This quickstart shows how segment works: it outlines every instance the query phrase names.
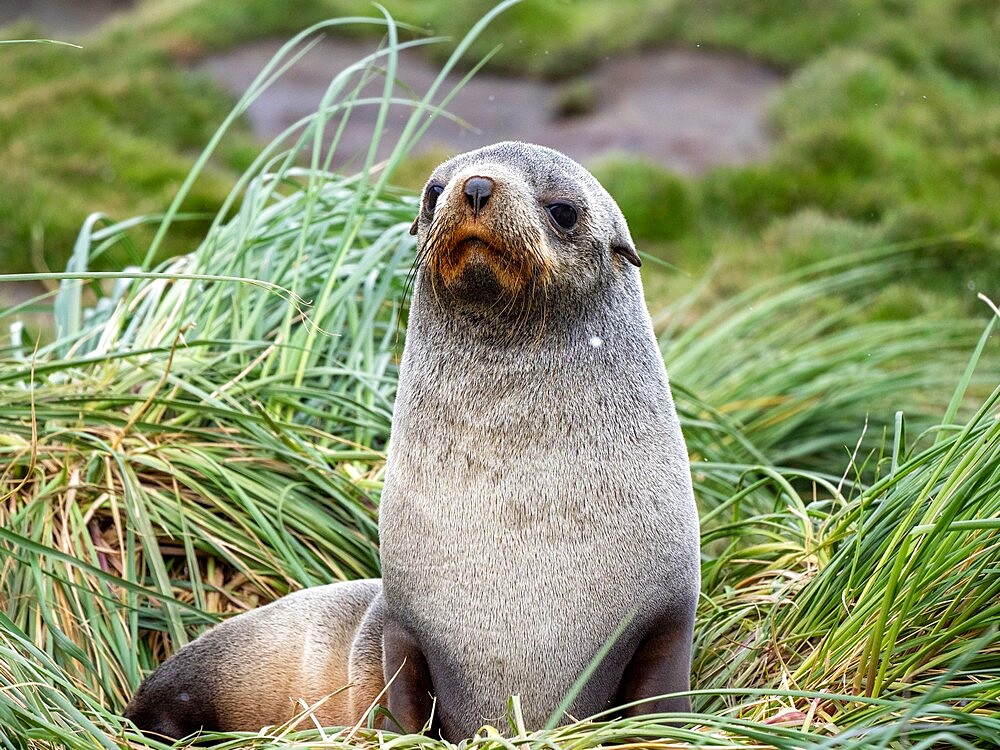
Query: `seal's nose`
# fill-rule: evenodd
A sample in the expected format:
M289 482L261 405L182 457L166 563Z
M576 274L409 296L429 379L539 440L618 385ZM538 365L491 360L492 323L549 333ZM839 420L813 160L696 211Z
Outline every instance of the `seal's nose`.
M464 183L463 191L469 204L477 216L482 209L487 204L495 186L493 181L490 178L477 176L471 177Z

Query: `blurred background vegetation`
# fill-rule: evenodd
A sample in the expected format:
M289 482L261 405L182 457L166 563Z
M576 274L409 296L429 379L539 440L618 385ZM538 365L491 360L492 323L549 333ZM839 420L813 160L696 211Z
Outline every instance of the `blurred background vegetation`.
M601 0L527 1L500 16L465 59L471 65L502 43L486 69L525 80L564 80L552 112L585 112L599 105L586 76L608 57L668 46L722 50L745 56L745 66L765 66L783 77L766 110L770 152L753 163L715 166L696 174L682 174L649 155L634 153L588 162L621 203L642 248L683 271L646 279L652 296L675 296L711 269L717 299L762 278L838 253L898 242L917 244L913 268L885 287L864 314L879 318L953 314L979 309L974 292L1000 288L1000 20L998 4L985 0L629 0L617 3ZM114 218L164 210L200 150L234 102L199 62L259 39L286 37L315 21L334 16L375 13L368 0L303 0L289 7L269 0L215 0L108 2L94 7L122 11L92 29L59 22L63 8L87 3L34 2L6 13L3 38L57 37L81 43L82 49L50 45L6 45L0 53L0 159L0 271L62 270L84 216L99 210ZM192 250L237 175L248 165L258 146L246 122L225 141L182 208L207 218L178 225L161 249L164 255ZM385 4L396 19L432 33L458 38L490 7L491 1L399 0ZM140 257L150 235L137 231L135 248L121 245L104 260L110 268ZM397 173L413 188L442 153L436 152ZM449 44L423 48L433 60L449 54ZM345 33L379 35L379 27L349 26Z

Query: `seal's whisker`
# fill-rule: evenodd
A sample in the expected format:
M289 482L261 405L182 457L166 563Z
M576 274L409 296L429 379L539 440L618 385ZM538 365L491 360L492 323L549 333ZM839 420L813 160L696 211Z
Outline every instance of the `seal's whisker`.
M532 288L532 296L533 300L539 293L540 288L541 303L538 318L539 318L535 342L535 351L540 350L546 331L546 327L548 311L548 286L546 283L533 279Z
M403 290L401 298L401 304L400 313L396 320L395 327L393 349L397 358L401 357L398 348L399 348L399 336L401 328L403 324L403 307L409 303L419 269L422 265L426 257L426 251L418 245L416 252L405 277Z
M521 271L522 277L527 276L528 280L526 287L526 293L521 295L521 308L519 312L516 326L518 334L528 326L533 308L534 298L534 278L537 272L535 264L525 256L521 263ZM532 247L529 254L534 254Z

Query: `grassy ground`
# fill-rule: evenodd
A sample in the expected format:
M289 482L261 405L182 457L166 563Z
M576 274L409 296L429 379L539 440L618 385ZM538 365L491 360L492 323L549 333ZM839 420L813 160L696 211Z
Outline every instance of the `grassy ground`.
M975 307L974 292L1000 289L1000 94L994 85L1000 72L1000 15L992 4L967 0L853 0L837 3L758 0L749 3L634 0L623 4L589 0L556 3L528 0L500 16L470 51L469 63L501 41L505 45L491 64L519 75L568 76L618 51L670 43L720 47L746 53L788 70L791 77L773 108L775 155L763 165L718 170L690 181L639 164L606 165L597 169L620 199L644 247L696 278L714 268L714 299L723 299L752 280L853 249L914 240L923 246L915 269L894 280L870 306L872 317L954 314ZM63 267L82 217L99 210L116 217L163 209L213 125L222 119L229 105L210 84L182 69L190 61L249 39L289 34L320 18L356 12L371 16L371 5L360 0L311 0L297 4L294 16L268 0L194 0L184 3L146 3L141 12L95 37L83 48L4 45L0 79L0 155L8 167L0 189L0 268L10 271ZM396 1L387 5L401 21L459 38L491 2ZM185 209L212 214L252 151L244 137L229 141L189 195ZM171 235L161 254L190 250L205 225L197 222ZM691 281L664 280L657 294L676 297ZM108 267L130 258L126 248L118 248ZM662 219L663 196L670 200L670 220ZM351 27L350 33L382 33L373 27ZM151 235L137 234L140 251ZM24 27L8 36L31 36Z
M62 286L53 311L57 339L38 349L15 329L0 349L0 742L5 749L156 747L125 728L117 713L144 673L220 615L251 607L304 585L377 573L375 513L405 320L405 287L414 247L407 231L416 203L385 186L410 144L402 142L388 169L348 177L329 174L308 130L295 155L270 150L256 160L193 254L106 278L88 269L130 224L94 229L78 246L68 275L47 275ZM674 717L584 722L553 730L518 726L515 701L508 735L534 747L587 748L646 740L655 747L788 748L987 746L1000 732L1000 578L1000 390L995 325L963 317L877 320L857 313L912 263L914 249L885 246L840 254L707 305L707 288L654 313L688 443L703 522L703 595L697 619L694 712L679 726ZM431 738L316 732L306 719L253 737L226 736L227 747L445 747ZM331 130L344 110L335 103L309 126ZM512 741L487 732L469 746L510 749ZM186 196L180 195L161 227L168 237ZM86 304L78 277L84 277L99 301Z

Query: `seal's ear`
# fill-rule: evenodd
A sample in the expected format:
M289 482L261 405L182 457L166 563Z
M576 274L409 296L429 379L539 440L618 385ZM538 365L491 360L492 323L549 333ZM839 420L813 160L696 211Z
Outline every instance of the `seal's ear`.
M641 260L638 255L624 216L619 209L614 211L611 220L611 235L609 239L609 245L612 252L620 256L634 266L641 267Z
M417 235L418 231L419 214L414 220L409 229L409 235Z
M619 255L636 267L641 267L641 260L636 251L635 248L630 245L620 245L612 245L611 249L615 253Z

